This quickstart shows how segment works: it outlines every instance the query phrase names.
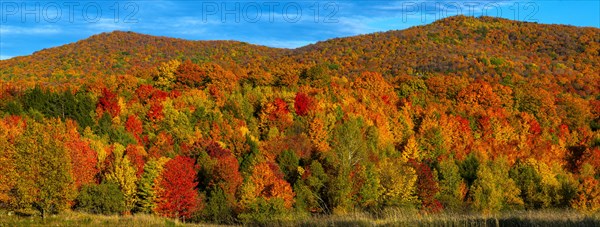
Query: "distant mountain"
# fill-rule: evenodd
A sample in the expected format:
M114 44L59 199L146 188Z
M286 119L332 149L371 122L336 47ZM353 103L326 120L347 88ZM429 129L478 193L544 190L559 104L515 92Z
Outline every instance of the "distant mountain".
M196 61L232 61L243 63L265 56L274 56L286 50L254 45L242 42L232 41L192 41L180 39L146 35L132 32L115 31L92 36L84 40L58 47L38 51L29 56L18 57L0 62L0 73L2 77L21 78L25 76L48 76L54 74L67 74L72 76L121 74L153 66L160 62L178 58L190 59Z
M321 61L333 61L344 65L350 70L372 70L393 75L409 72L470 74L472 76L483 74L498 74L498 68L506 68L507 73L535 74L553 73L556 65L563 64L565 73L575 73L586 68L590 74L597 74L600 67L598 59L600 52L600 28L583 28L561 25L549 25L514 21L488 17L477 18L462 16L456 16L443 19L428 25L414 27L404 30L377 33L352 37L334 39L303 47L295 50L296 57L303 59L317 59ZM499 66L495 67L482 68L481 64ZM534 73L531 67L537 68Z
M489 17L476 18L463 16L456 16L443 19L428 25L414 27L404 30L383 32L329 40L291 50L266 47L233 41L193 41L118 31L96 35L75 43L39 51L29 56L0 61L0 76L5 80L31 79L31 77L61 77L85 79L89 76L128 74L148 74L158 63L173 59L189 59L195 62L213 62L230 66L234 64L250 71L268 72L277 75L287 72L296 72L318 64L330 64L340 67L337 73L350 76L363 71L377 71L387 76L440 74L503 77L517 74L524 76L533 76L563 74L574 76L584 74L585 83L597 84L600 67L600 29L521 22Z

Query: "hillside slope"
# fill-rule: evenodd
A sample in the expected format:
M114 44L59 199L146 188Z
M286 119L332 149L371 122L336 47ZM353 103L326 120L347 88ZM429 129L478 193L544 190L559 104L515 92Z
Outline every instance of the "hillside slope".
M428 25L415 27L404 30L384 32L353 37L333 39L297 49L294 53L296 59L309 60L339 64L345 73L358 72L366 70L377 71L389 76L406 75L444 74L477 77L501 77L517 75L528 77L555 75L569 76L571 78L583 76L584 84L598 86L600 70L600 28L580 28L572 26L539 24L513 21L505 19L485 17L479 18L457 16L443 19Z
M29 56L18 57L0 62L0 76L4 79L15 80L39 77L52 77L87 78L97 76L114 75L139 72L151 67L156 67L158 63L174 59L189 59L199 62L213 61L222 62L234 62L242 65L278 55L286 50L253 45L235 41L192 41L173 38L152 36L129 32L116 31L92 36L90 38L62 46L39 51Z
M192 41L163 37L156 37L129 32L103 33L78 42L37 52L30 56L0 61L0 76L5 80L24 79L27 75L37 77L84 77L122 74L151 73L144 71L170 59L189 59L196 63L212 61L232 67L231 63L237 64L248 71L257 70L277 74L294 73L321 63L340 65L340 73L347 77L366 70L379 72L388 77L400 75L449 74L475 77L480 76L502 77L516 74L524 76L563 75L573 77L584 74L583 85L597 86L600 64L598 60L600 49L600 30L595 28L582 28L560 25L549 25L512 21L504 19L484 17L478 18L456 16L437 21L429 25L413 27L405 30L384 32L329 40L292 50L272 48L233 41Z
M600 29L526 23L499 19L456 16L410 29L328 40L297 49L277 49L230 41L191 41L123 32L100 34L83 41L0 62L0 208L26 215L45 215L72 209L93 213L113 214L148 213L191 221L232 224L258 224L289 223L310 216L364 212L379 218L397 214L417 216L417 211L432 214L439 212L495 214L506 210L536 210L573 209L589 215L600 212Z

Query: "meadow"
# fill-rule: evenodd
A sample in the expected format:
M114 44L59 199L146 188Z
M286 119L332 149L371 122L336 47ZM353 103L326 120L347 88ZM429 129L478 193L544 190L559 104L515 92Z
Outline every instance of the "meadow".
M490 215L471 213L453 213L447 212L439 214L422 214L415 210L390 210L383 213L378 217L365 213L355 213L344 215L333 215L313 216L309 217L301 215L291 220L273 220L261 223L244 223L240 225L279 226L600 226L600 214L587 214L572 210L511 211ZM220 226L206 223L185 223L180 220L161 217L153 215L138 214L126 216L116 215L97 215L80 212L66 212L59 215L53 215L44 219L38 216L25 217L19 216L3 211L0 215L0 226Z

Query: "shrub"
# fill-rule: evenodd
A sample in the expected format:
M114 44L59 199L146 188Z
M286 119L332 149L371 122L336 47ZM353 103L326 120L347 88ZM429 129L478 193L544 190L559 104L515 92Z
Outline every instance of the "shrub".
M216 187L210 193L206 207L203 212L205 219L211 222L222 224L229 224L234 223L235 219L233 215L233 210L227 197L227 194L220 188Z
M118 185L113 183L104 183L97 185L94 184L83 186L76 200L76 209L90 213L97 214L103 214L107 215L112 214L117 214L125 211L125 205L124 196L120 189Z
M283 221L287 219L291 219L290 214L287 210L285 206L284 200L279 198L267 200L263 198L259 198L249 206L247 211L243 213L238 216L241 222L245 224L251 224L266 225L275 221Z

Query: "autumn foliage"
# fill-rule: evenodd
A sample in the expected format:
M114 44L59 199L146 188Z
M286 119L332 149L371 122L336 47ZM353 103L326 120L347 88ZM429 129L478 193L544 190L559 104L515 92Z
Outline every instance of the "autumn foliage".
M423 213L452 212L479 212L491 214L507 210L554 209L570 208L589 213L600 211L600 29L518 22L495 18L455 16L426 25L402 30L328 40L296 49L278 49L232 41L190 41L125 32L105 33L65 46L40 51L32 55L0 61L0 208L20 214L45 216L71 209L110 213L146 213L194 221L228 224L269 224L299 216L369 212L375 215L394 209L418 209Z
M300 93L297 93L294 100L294 104L295 110L297 115L302 116L306 116L312 107L313 103L312 99L307 95L308 94L298 92Z
M118 104L118 96L113 92L106 88L102 88L102 95L99 99L98 101L97 108L101 110L102 111L101 113L105 112L109 114L113 117L114 117L120 114L120 107Z
M156 212L167 217L180 218L190 218L195 211L201 208L201 202L199 198L198 193L195 189L197 185L196 178L196 170L194 162L191 158L180 156L178 156L166 163L158 181L158 187L160 188L158 191Z

